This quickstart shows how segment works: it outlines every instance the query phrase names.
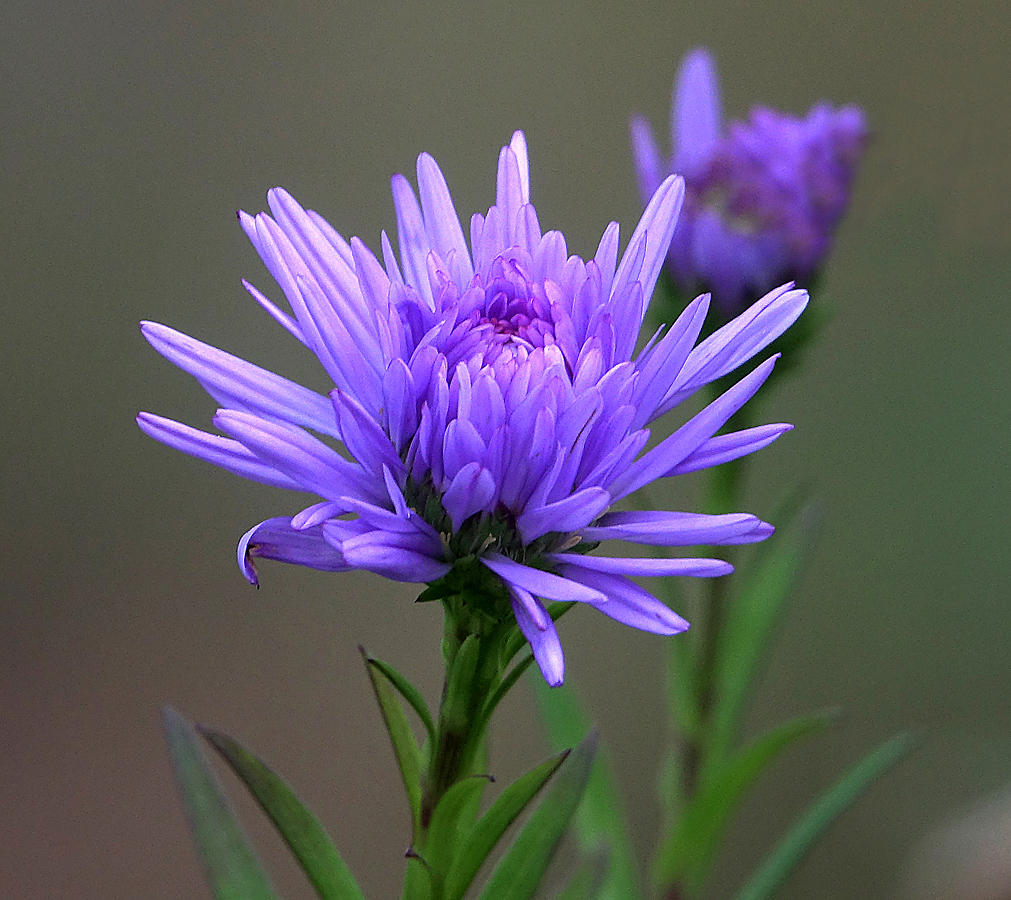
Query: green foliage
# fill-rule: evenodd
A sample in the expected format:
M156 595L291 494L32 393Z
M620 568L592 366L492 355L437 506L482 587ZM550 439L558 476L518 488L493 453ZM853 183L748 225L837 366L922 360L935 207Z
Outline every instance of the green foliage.
M584 794L596 754L597 734L592 730L583 741L565 760L565 764L548 793L531 816L495 869L487 885L480 896L480 900L529 900L534 894Z
M515 781L505 789L462 842L446 869L444 900L460 900L473 880L482 865L508 828L528 806L571 754L567 750L542 763ZM433 817L433 828L430 835L433 853L435 849L435 824L441 808L452 792L446 795ZM464 782L456 788L468 784Z
M212 770L192 726L169 707L163 710L164 726L176 780L190 824L192 833L202 857L207 877L216 900L276 900L276 896L228 803L219 782Z
M661 847L656 862L654 880L659 885L680 884L693 896L701 889L726 827L746 792L781 752L803 738L821 731L835 718L834 713L820 713L796 718L769 731L715 770L710 767L707 777L687 803Z
M643 895L630 838L622 811L618 788L605 751L598 754L585 795L575 819L575 830L583 855L589 858L604 852L607 862L607 870L598 889L598 896L604 900L635 900ZM585 733L588 727L588 718L582 709L574 692L566 685L550 689L539 676L533 683L551 744L555 747L571 746L579 734Z
M821 795L766 858L750 881L736 896L735 900L767 900L781 887L814 845L837 818L847 809L878 779L885 774L910 752L915 742L910 733L901 733L879 746L850 770L832 787Z
M423 767L422 754L402 706L394 691L394 685L383 670L360 648L393 748L408 800L412 821L412 844L417 844L422 834L421 811L422 800L421 775Z
M272 822L302 867L321 900L364 900L358 884L315 816L302 804L286 784L259 759L230 737L201 728L203 735L225 760L244 783Z

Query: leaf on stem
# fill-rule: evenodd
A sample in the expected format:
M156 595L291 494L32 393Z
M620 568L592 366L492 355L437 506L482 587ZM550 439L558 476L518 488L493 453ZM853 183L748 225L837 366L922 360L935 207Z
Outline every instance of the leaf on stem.
M212 770L193 727L169 706L163 709L163 721L176 780L187 814L194 839L200 851L207 877L216 900L276 900L276 896L240 825L230 807L218 780Z
M769 731L715 770L711 769L695 794L681 812L674 827L661 846L655 865L654 880L661 890L673 884L683 885L689 894L694 895L701 889L726 827L744 795L762 773L785 749L803 738L818 733L836 718L835 712L822 712L796 718Z
M529 900L534 894L584 794L593 764L597 747L597 733L593 730L567 758L550 791L530 817L495 869L486 887L480 896L480 900Z
M476 824L447 867L444 891L444 900L459 900L465 893L479 870L506 830L527 807L570 755L570 751L566 750L540 764L508 786ZM446 798L443 799L433 816L433 824L430 836L430 843L435 850L435 819ZM447 798L460 786L447 793Z
M367 663L379 670L408 703L418 716L427 733L429 741L434 743L435 735L434 721L426 702L416 687L405 677L391 665L374 657L368 656Z
M421 781L422 759L421 752L404 710L385 674L366 653L364 648L359 647L390 738L407 796L412 818L412 843L417 843L421 834Z
M783 885L789 876L833 822L847 809L875 782L907 755L914 745L916 739L909 733L901 733L887 741L869 754L848 772L831 788L821 795L766 858L750 881L736 896L735 900L767 900Z
M353 876L315 816L302 804L286 784L259 759L230 737L220 733L200 728L202 734L244 783L272 822L302 867L321 900L364 900L363 894Z

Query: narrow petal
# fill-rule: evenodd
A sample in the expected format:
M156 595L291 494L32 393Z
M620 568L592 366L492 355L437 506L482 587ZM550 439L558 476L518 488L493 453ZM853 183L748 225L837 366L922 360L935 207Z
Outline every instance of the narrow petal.
M431 248L425 229L421 210L412 187L404 176L398 174L392 177L391 185L397 221L397 237L400 249L402 267L406 282L414 288L430 309L435 307L427 274L427 258Z
M473 276L473 268L469 252L455 207L443 173L432 156L424 152L418 157L417 168L418 184L425 228L432 248L445 260L453 257L453 269L450 273L455 283L461 288L469 284Z
M610 513L601 518L598 525L586 527L580 533L585 540L596 541L615 539L656 546L689 546L705 544L718 545L736 543L738 538L752 533L764 525L756 516L743 513L712 515L667 511L629 511Z
M528 509L516 519L516 526L524 543L528 544L547 533L553 531L564 533L576 531L588 525L604 512L611 503L611 495L605 490L598 487L592 487L576 492L561 500L533 509Z
M649 558L603 557L585 554L559 553L545 555L546 559L558 565L567 564L589 570L617 575L627 575L648 577L679 576L711 577L724 575L733 571L733 566L720 560L691 557L667 559Z
M521 588L510 586L511 604L518 627L530 645L534 657L546 682L553 687L561 685L564 678L564 657L555 625L537 600ZM542 628L538 627L538 621L531 615L530 608L539 608L546 621L546 627Z
M527 590L537 596L557 601L606 602L606 597L599 592L553 574L518 563L498 553L490 553L481 557L481 562L498 575L509 585Z
M488 508L496 493L496 486L490 471L475 462L471 462L459 470L442 496L442 503L452 522L454 531L458 531L465 520L474 514Z
M699 470L728 462L754 452L767 446L788 431L792 430L793 426L788 424L769 424L714 437L703 443L700 447L667 473L668 476L676 475Z
M141 322L141 331L150 344L166 358L195 377L218 403L225 407L264 414L298 425L302 425L332 436L339 436L332 406L327 398L296 383L197 340L166 326L150 322Z
M575 566L563 565L560 570L570 577L598 590L608 596L609 602L605 604L591 604L597 609L619 622L647 632L668 636L683 632L689 627L689 623L644 589L624 576L598 572Z
M768 294L701 343L693 350L672 387L669 395L661 407L665 412L703 385L711 382L730 372L759 352L782 334L797 319L808 303L808 293L802 290L791 290L789 284Z
M359 467L349 462L329 447L300 428L271 421L244 412L222 409L214 418L215 424L244 445L262 460L297 482L302 490L309 490L327 499L336 500L343 496L356 496L365 499L376 499L377 489Z
M686 55L679 72L672 99L671 124L671 139L674 171L693 174L706 163L722 132L722 113L718 78L713 57L706 48L698 48Z
M615 499L626 496L669 472L714 435L754 394L769 376L778 357L772 357L728 390L663 441L646 453L620 474L609 487Z
M415 583L427 583L435 581L447 574L451 566L434 558L428 553L407 545L403 535L393 535L379 531L374 531L341 542L341 551L346 561L351 567L364 569L400 582ZM331 526L323 525L325 533Z
M266 311L293 336L304 345L309 346L306 339L296 320L282 310L254 286L243 278L242 283L245 288L261 306Z
M634 167L639 191L643 204L647 203L662 182L664 164L651 127L645 118L637 116L632 119L630 126Z
M253 481L291 490L303 490L303 485L261 459L236 440L205 432L179 422L142 411L137 417L138 426L149 436L173 448L211 463Z
M254 558L265 558L331 572L348 571L351 567L345 561L341 553L323 538L321 526L299 531L292 527L290 519L286 517L270 518L252 528L239 541L237 555L240 569L251 584L258 586L258 578L254 563Z
M641 285L644 296L649 297L652 293L661 266L668 249L684 196L684 181L680 176L672 175L665 179L650 200L631 238L615 275L611 290L612 297L627 289L633 281L638 281ZM641 241L646 245L641 265L636 267L632 251L639 246ZM642 321L643 308L634 324L636 332Z

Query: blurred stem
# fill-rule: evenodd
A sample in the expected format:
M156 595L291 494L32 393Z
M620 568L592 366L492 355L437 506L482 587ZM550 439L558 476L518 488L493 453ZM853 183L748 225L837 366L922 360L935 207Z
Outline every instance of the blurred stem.
M680 797L686 807L698 791L701 780L709 762L710 736L717 698L715 690L719 650L733 592L733 573L725 576L706 581L704 600L692 623L697 709L698 730L692 735L681 735ZM745 484L745 471L748 456L709 469L706 483L703 509L707 514L717 515L735 512L739 507ZM757 398L753 398L728 421L726 430L730 432L751 427L757 419ZM705 547L704 555L734 562L734 547ZM737 379L726 377L709 386L709 400L715 399L727 390ZM687 895L683 885L668 885L664 893L666 900L683 900Z

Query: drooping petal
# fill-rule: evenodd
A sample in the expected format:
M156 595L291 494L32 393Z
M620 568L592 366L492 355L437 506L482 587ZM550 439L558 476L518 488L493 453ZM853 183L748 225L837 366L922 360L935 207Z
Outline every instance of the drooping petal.
M525 590L514 585L510 585L509 590L512 608L518 627L530 645L535 660L548 684L553 687L559 686L564 681L564 659L560 642L555 625L538 600Z
M397 581L411 583L429 583L437 580L448 573L452 566L433 557L428 542L414 539L414 535L395 534L379 531L373 531L340 541L341 552L350 566L367 570ZM338 532L328 523L323 526L324 535L331 531Z
M239 541L237 555L240 569L251 584L258 587L258 578L254 563L254 558L264 558L303 566L319 570L335 572L348 571L351 567L344 559L340 551L325 540L320 526L302 530L294 529L288 517L277 517L266 520L249 530Z

